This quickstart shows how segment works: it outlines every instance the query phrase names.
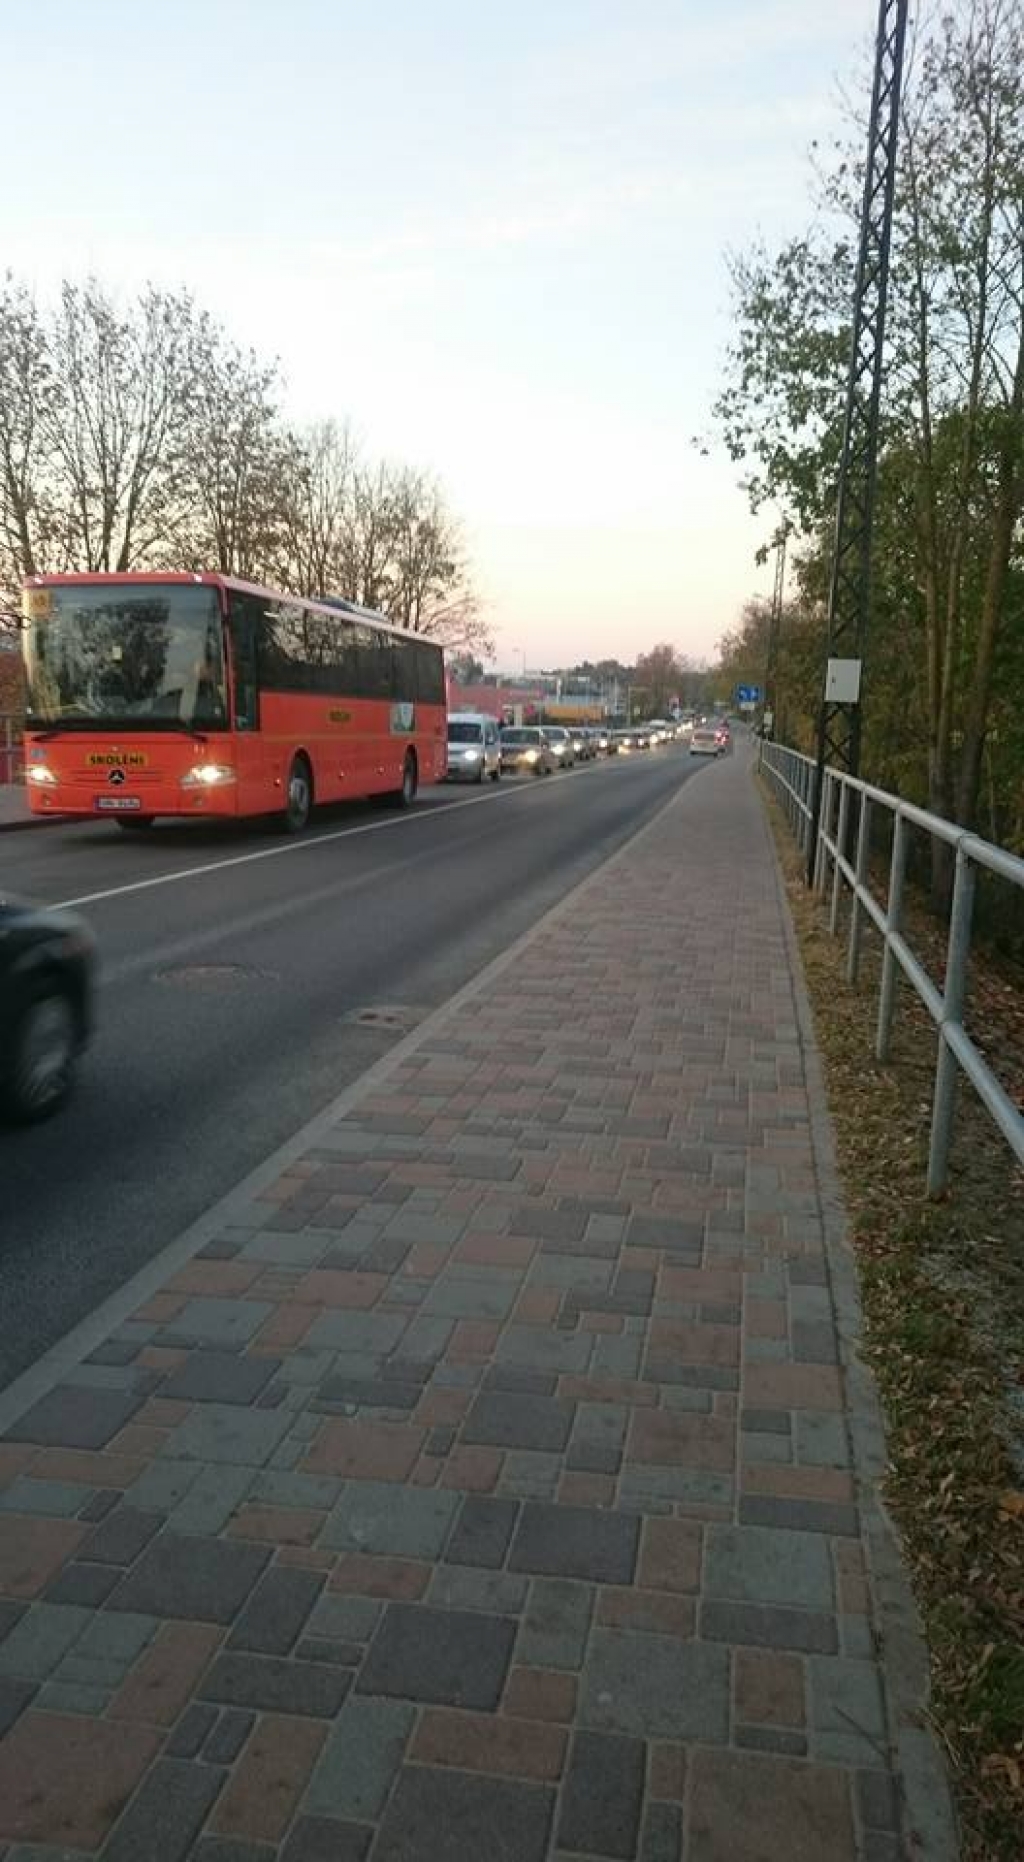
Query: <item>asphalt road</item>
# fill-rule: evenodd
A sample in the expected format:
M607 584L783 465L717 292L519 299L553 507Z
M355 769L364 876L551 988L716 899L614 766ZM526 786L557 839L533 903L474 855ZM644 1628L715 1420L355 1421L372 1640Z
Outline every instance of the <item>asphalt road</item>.
M96 1030L72 1104L47 1127L0 1133L0 1388L12 1379L354 1079L410 1026L453 993L643 824L684 780L706 766L675 747L597 763L546 780L426 790L414 810L399 817L364 804L331 810L299 841L264 828L161 824L145 840L122 835L113 824L62 826L0 836L0 872L9 891L53 903L74 901L97 933L102 963ZM401 1009L398 1026L365 1025L355 1017L378 1007Z

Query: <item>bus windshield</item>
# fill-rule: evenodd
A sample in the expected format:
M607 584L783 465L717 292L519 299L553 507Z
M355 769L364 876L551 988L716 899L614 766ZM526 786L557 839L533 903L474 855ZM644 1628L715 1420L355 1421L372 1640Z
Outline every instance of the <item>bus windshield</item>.
M27 591L24 642L28 687L27 728L210 729L228 726L221 615L216 590L207 586L132 584L36 587Z

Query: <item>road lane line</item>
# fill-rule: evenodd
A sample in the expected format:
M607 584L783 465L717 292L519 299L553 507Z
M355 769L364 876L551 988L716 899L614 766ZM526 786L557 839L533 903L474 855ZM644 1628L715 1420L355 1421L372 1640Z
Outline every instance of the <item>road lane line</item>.
M290 853L307 852L341 839L418 822L426 822L448 812L485 805L531 791L510 788L497 790L494 794L441 804L433 807L384 819L285 842L279 845L181 870L154 876L97 892L58 901L54 909L75 908L181 881Z
M385 819L287 841L275 846L181 870L157 875L103 890L58 901L53 909L73 909L116 898L291 853L306 852L341 839L419 822L427 822L445 813L483 805L492 805L500 800L540 792L541 784L529 783L521 787L517 784L504 788L496 786L491 794L450 802Z

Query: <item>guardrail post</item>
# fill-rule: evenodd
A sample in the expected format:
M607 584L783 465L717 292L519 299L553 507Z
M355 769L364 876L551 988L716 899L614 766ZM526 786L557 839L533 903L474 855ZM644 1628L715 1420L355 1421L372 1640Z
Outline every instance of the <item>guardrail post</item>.
M947 950L942 1020L939 1027L937 1060L929 1150L927 1188L929 1196L939 1196L946 1187L957 1081L957 1061L945 1038L946 1027L962 1025L965 1004L975 883L974 868L961 843L957 849L955 875Z
M835 937L838 932L842 876L840 861L846 842L848 829L850 788L844 781L841 785L838 819L835 836L835 850L832 869L832 888L829 923L830 932Z
M852 891L846 975L849 983L853 986L857 980L859 964L861 911L860 892L864 889L867 869L870 834L871 802L861 790L860 797L860 812L855 863L855 883Z
M821 792L821 813L817 822L817 843L814 850L814 890L819 893L825 891L825 876L829 867L829 848L825 842L832 831L832 804L837 791L831 772L828 768L823 777L823 788Z
M808 772L806 765L800 764L800 795L801 801L800 818L799 846L802 853L806 855L809 848L810 824L810 815L808 807L808 784L807 780Z
M888 1060L898 967L891 945L891 935L902 931L902 913L907 854L907 826L901 809L897 808L894 818L886 917L886 933L883 950L875 1050L877 1059L883 1063Z

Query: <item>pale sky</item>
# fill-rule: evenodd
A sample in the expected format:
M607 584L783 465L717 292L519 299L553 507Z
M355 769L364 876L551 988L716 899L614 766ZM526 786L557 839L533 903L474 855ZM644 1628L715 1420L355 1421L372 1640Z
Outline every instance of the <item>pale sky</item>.
M706 424L730 327L725 251L801 230L808 216L808 144L839 125L839 84L856 72L877 22L876 0L518 0L389 0L72 0L0 0L7 182L0 205L0 259L47 294L60 276L92 273L118 292L146 282L187 286L241 341L282 359L291 416L349 418L371 451L436 471L464 525L477 583L505 665L633 656L661 638L701 657L771 575L753 561L772 519L752 520L724 455L702 458L689 441Z

